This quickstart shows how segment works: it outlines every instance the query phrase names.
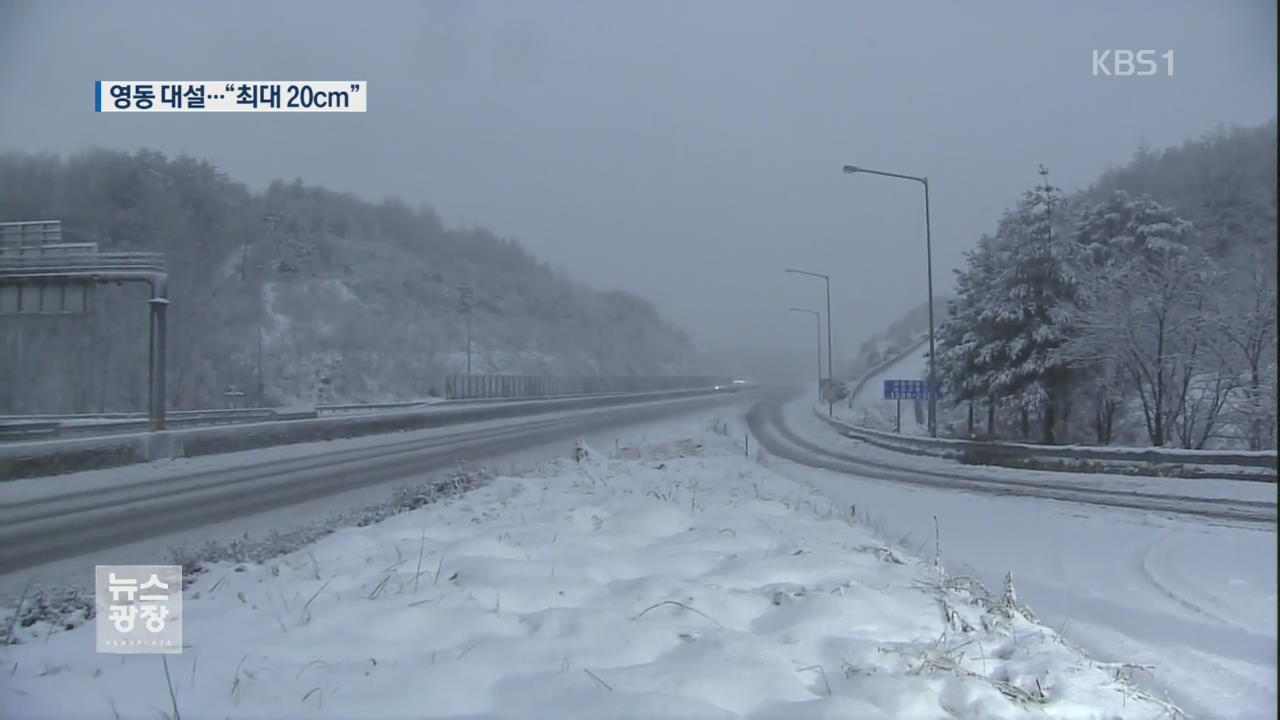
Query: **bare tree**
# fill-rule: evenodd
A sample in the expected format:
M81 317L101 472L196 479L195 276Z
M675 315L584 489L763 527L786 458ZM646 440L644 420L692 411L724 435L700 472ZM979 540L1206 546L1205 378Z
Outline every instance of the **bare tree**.
M1188 386L1194 378L1207 324L1202 298L1207 285L1207 260L1190 249L1169 247L1144 255L1140 261L1125 262L1110 273L1101 273L1083 288L1084 301L1077 317L1079 334L1068 342L1063 355L1077 362L1110 362L1128 381L1141 402L1149 440L1155 446L1164 446L1183 411Z
M1123 419L1122 412L1125 402L1125 385L1124 378L1116 362L1111 360L1077 363L1083 379L1082 386L1087 393L1092 410L1090 418L1095 442L1102 445L1110 444L1115 436L1116 421Z
M1271 449L1275 447L1276 407L1274 400L1276 380L1277 334L1277 285L1275 244L1254 247L1239 255L1228 282L1222 284L1218 329L1222 339L1220 350L1224 372L1232 374L1239 388L1237 400L1227 412L1228 421L1243 429L1251 450Z

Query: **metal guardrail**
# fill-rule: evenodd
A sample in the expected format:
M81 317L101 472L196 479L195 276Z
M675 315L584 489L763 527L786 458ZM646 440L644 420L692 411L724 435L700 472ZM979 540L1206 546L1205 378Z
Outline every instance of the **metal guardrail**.
M1273 451L1204 451L1175 449L1060 446L975 441L962 439L916 437L859 427L816 413L822 419L844 435L887 449L947 457L1041 459L1055 459L1113 463L1138 462L1154 465L1206 465L1251 467L1277 470L1277 453Z
M649 403L731 395L750 386L739 386L644 393L633 393L504 403L447 405L443 408L393 413L321 417L255 425L228 425L159 432L141 432L85 438L72 438L17 444L0 444L0 481L125 465L162 459L227 453L276 446L459 425L466 423L519 418L548 413L610 408L625 405L643 406Z
M657 392L731 385L733 379L721 376L549 376L527 375L474 374L470 375L451 375L446 378L446 399L529 399L578 395L597 395L613 393Z
M39 414L0 415L0 423L36 421L47 421L66 423L82 421L100 421L104 425L114 424L105 421L118 420L139 420L148 418L145 412L108 412L104 413ZM229 422L258 419L264 416L298 412L296 409L255 407L249 408L187 410L171 410L166 413L166 417L172 419L194 418L225 419ZM402 403L333 405L324 405L311 408L316 411L358 409L362 408L377 409L422 404L423 400Z
M43 437L55 435L60 427L60 423L47 421L29 421L25 422L0 424L0 440L13 440L36 439Z
M139 419L146 417L145 413L137 412L104 412L106 413L34 414L22 414L0 415L0 422L39 422L43 421L58 422L65 422L82 420L95 421Z
M81 274L111 273L123 270L165 273L165 260L161 254L148 252L124 252L120 253L88 253L76 255L59 253L50 256L7 254L0 257L0 276L40 276L48 274L63 276L69 269Z
M354 403L317 405L314 409L319 413L337 413L386 410L405 409L434 404L439 401L425 400L414 400L412 401L398 401L378 403Z
M168 411L165 424L172 429L257 422L273 422L314 418L322 416L436 407L455 407L478 403L546 401L596 398L638 394L634 392L585 392L568 394L525 397L485 397L451 399L431 399L374 403L351 403L318 405L307 408L257 408ZM93 414L36 414L0 416L0 441L12 441L137 432L148 429L150 420L144 412ZM710 389L714 385L708 385L697 389Z

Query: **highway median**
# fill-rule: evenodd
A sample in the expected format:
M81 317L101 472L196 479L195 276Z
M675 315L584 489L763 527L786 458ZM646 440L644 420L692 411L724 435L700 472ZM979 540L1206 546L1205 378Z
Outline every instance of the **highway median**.
M460 406L447 405L387 413L323 417L92 437L0 444L0 481L57 475L85 470L123 466L167 459L220 454L284 445L406 431L580 409L613 406L734 392L744 386L718 386L705 388L626 394L611 393L604 395L542 400L527 400Z

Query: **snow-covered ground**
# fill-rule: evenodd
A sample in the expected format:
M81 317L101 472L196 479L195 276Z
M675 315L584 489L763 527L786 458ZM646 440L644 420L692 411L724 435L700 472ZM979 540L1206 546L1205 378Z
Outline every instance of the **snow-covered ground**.
M936 516L947 568L993 583L1012 570L1021 594L1042 619L1100 659L1149 664L1137 679L1199 718L1275 718L1277 709L1277 544L1275 526L1240 526L1125 509L929 488L837 474L775 459L771 468L820 490L838 503L854 504L894 537L909 536L910 549L932 548ZM904 469L928 469L980 473L1052 483L1276 502L1276 486L1262 483L1052 473L960 466L950 461L892 453L842 438L813 415L813 398L803 398L786 406L787 426L816 443L891 461Z
M895 428L897 405L895 401L884 399L883 386L885 380L918 380L927 376L927 344L915 344L904 356L871 376L862 386L860 391L844 402L835 404L834 411L837 418L860 426L891 430ZM923 423L917 422L913 401L903 400L901 404L901 431L905 434L928 435L927 421Z
M706 416L667 427L637 447L595 450L582 465L562 458L533 474L500 477L481 489L366 527L340 530L305 550L259 565L210 567L185 594L183 655L95 655L93 626L49 634L37 625L23 631L31 641L0 651L0 698L8 718L153 717L180 712L183 717L688 717L997 718L1020 717L1136 718L1165 716L1168 710L1115 679L1119 668L1090 659L1009 602L940 578L934 566L888 546L863 523L851 520L846 497L824 494L744 456L741 429ZM943 547L952 548L951 529L944 523ZM831 485L848 479L824 474Z

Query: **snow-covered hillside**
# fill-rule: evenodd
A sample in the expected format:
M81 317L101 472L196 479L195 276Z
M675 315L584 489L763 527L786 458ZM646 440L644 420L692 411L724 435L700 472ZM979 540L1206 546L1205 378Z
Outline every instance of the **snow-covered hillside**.
M843 404L837 404L834 408L837 417L861 426L889 430L895 429L898 408L896 401L884 399L883 386L885 380L919 380L928 377L927 342L916 341L905 350L899 350L901 357L869 375L865 383ZM924 400L919 403L922 414L917 415L915 401L902 400L901 431L905 434L928 434L927 419Z
M277 405L407 399L443 391L444 376L468 369L468 335L472 370L485 373L581 375L692 375L708 369L688 338L636 294L594 290L530 255L518 242L481 229L448 227L426 206L414 209L395 199L376 203L302 182L273 182L261 193L232 180L210 162L145 150L134 153L99 150L67 157L0 155L0 187L25 190L0 193L2 219L61 217L68 242L97 242L103 252L136 251L163 252L169 276L168 401L177 409L223 407L230 385L248 393L246 401ZM146 317L143 289L103 283L95 293L97 312L80 316L68 314L55 323L16 323L0 339L0 412L21 413L126 411L145 407Z

